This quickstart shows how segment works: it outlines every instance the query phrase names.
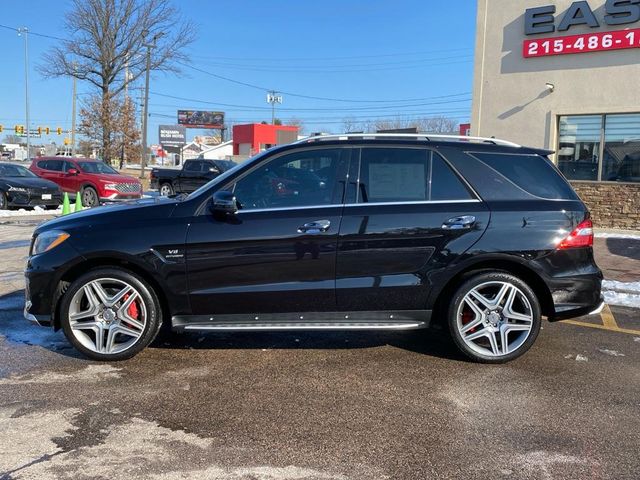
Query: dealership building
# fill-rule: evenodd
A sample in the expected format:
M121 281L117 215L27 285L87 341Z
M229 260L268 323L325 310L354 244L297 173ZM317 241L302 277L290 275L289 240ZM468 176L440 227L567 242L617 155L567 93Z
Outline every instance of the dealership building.
M524 145L544 148L555 152L551 157L589 207L597 226L640 230L640 2L636 0L595 0L574 2L570 0L478 0L478 9L471 135L508 139Z

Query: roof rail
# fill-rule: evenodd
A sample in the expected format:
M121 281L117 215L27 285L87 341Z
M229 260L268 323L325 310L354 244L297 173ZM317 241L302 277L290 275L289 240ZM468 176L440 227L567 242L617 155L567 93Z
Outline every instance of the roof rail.
M504 140L493 138L437 134L419 133L414 134L400 133L362 133L354 134L347 133L343 134L334 134L313 136L293 142L296 144L301 144L319 141L361 139L371 139L369 140L381 139L408 138L430 142L435 141L454 141L463 142L490 143L501 146L505 146L517 148L521 148L521 145Z

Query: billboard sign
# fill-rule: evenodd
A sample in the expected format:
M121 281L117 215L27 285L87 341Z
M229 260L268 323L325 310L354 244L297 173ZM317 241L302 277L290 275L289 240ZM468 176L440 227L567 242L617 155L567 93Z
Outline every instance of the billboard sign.
M178 124L185 126L187 128L224 129L224 112L223 112L188 110L178 110Z
M178 147L182 146L186 144L186 130L184 126L176 125L159 125L159 142L162 146L167 147Z

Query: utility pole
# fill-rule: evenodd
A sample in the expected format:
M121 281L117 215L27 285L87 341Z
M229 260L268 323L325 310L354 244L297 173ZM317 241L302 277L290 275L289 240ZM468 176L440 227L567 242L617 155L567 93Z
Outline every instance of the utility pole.
M75 158L76 148L76 140L75 136L76 132L76 91L77 77L73 75L72 112L71 142L71 156ZM76 73L76 65L74 62L74 74Z
M145 83L145 89L142 132L142 144L141 169L139 178L141 179L145 178L145 169L147 157L147 135L148 113L149 88L151 64L151 49L156 47L156 41L164 34L161 32L154 35L150 44L144 44L147 48Z
M22 27L18 29L18 35L21 36L23 35L24 40L25 74L25 104L26 120L27 142L27 160L29 160L30 152L30 127L29 104L28 67L28 27Z
M275 124L275 103L282 104L283 100L282 96L278 95L278 91L270 91L267 95L267 103L271 104L272 108L272 118L271 125Z

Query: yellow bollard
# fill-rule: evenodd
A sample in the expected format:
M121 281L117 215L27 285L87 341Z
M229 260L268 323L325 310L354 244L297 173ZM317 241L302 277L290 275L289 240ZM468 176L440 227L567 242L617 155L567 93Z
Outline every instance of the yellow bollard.
M69 197L67 192L64 192L63 198L63 202L62 215L67 215L71 213L70 208L70 204Z
M81 200L81 196L80 192L77 192L76 195L74 210L75 212L79 212L83 210L83 208Z

